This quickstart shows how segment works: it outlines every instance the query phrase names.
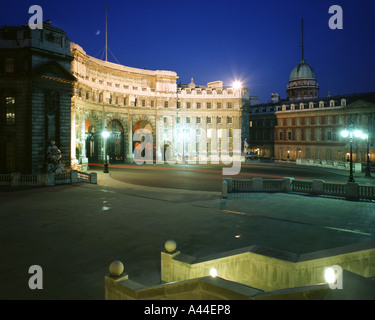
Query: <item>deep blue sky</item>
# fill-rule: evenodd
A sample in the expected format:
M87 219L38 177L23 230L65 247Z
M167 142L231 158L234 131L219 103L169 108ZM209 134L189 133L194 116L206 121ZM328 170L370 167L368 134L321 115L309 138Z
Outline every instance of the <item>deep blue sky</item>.
M305 60L315 69L320 87L320 96L326 96L330 89L331 95L375 91L375 0L350 1L346 0L284 0L234 0L230 1L214 0L187 1L167 0L97 0L87 1L15 0L1 3L0 24L19 25L29 22L28 8L35 3L43 8L44 20L51 19L53 25L64 29L71 41L78 43L88 54L99 58L103 57L100 53L105 45L105 4L108 3L108 47L121 64L132 67L176 71L183 83L188 83L193 75L196 84L204 85L209 81L223 80L225 85L231 85L234 79L241 79L249 89L251 95L259 96L261 102L269 101L271 92L278 92L282 98L286 98L286 87L290 73L301 59L301 18L304 18L305 42ZM336 4L342 6L344 13L344 30L332 30L328 27L329 7ZM110 53L108 61L117 62Z

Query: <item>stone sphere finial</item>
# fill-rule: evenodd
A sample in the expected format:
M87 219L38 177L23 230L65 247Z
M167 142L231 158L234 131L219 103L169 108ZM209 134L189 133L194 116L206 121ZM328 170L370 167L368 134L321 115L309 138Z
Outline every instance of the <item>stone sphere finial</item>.
M170 239L165 242L165 248L167 252L171 253L175 251L177 246L176 242L174 240Z
M122 262L117 260L115 261L114 261L110 264L109 269L111 276L115 276L116 277L120 276L123 272L124 270L124 266Z

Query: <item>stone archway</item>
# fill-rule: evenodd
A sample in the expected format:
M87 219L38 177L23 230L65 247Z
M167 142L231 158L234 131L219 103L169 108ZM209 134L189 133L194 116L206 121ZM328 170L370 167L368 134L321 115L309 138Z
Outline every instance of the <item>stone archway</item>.
M146 120L139 120L134 124L133 129L133 137L135 133L140 134L141 130L147 130L151 133L153 137L153 142L154 140L154 131L152 126L150 122ZM146 150L151 151L152 149L153 159L155 159L156 149L155 151L154 143L145 143L147 144L143 147L146 148L141 152L141 156L143 157L145 156ZM135 148L140 147L140 144L144 141L145 137L142 137L141 141L133 141L133 150L132 148L133 154L135 149Z
M86 157L88 158L88 162L90 163L94 163L98 161L98 153L99 149L98 144L98 137L97 128L93 120L89 118L90 119L87 119L85 123L86 143Z
M107 153L109 157L110 163L123 163L125 158L124 153L124 130L122 125L119 120L111 120L108 125L108 129L110 133L110 135L107 142Z

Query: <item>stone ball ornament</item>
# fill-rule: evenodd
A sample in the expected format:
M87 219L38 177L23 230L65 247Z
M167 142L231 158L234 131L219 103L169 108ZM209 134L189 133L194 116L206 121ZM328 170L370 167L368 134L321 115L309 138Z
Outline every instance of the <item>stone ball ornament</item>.
M116 277L120 276L123 272L124 270L124 266L122 262L117 260L110 263L109 269L111 276L115 276Z
M170 239L165 242L165 250L170 253L174 252L176 249L177 245L175 241L171 239Z

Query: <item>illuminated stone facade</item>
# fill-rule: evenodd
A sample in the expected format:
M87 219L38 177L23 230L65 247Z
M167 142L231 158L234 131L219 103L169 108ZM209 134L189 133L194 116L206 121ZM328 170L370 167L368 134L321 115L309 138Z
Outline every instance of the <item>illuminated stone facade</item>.
M62 166L69 170L71 163L71 126L71 99L73 92L73 84L76 80L71 74L71 67L70 42L64 31L45 22L42 29L31 30L28 25L18 26L7 26L0 28L0 173L18 172L23 173L45 172L47 165L46 153L50 140L54 140L56 145L62 152Z
M281 160L309 159L335 161L347 161L349 154L349 139L341 137L340 132L352 123L354 127L361 130L369 135L370 158L371 162L375 162L374 148L375 118L375 93L356 94L322 98L300 101L283 101L266 104L260 104L252 107L249 120L250 134L249 138L251 150L263 157ZM353 161L365 163L367 151L367 140L355 139L353 143Z
M134 141L134 134L140 129L147 129L152 133L153 141L145 146L145 151L152 147L154 160L166 157L178 160L184 153L186 160L198 160L197 156L201 156L206 145L208 161L212 159L211 149L220 152L222 129L229 129L229 152L233 151L233 130L248 127L242 125L248 122L248 114L243 115L242 110L249 100L247 88L225 88L222 81L212 82L203 87L195 85L193 79L191 84L177 86L178 73L171 71L154 71L123 66L91 57L78 44L71 44L72 63L72 74L78 79L72 101L72 164L104 162L104 140L101 135L102 130L108 129L111 133L107 144L109 160L113 163L134 162L134 149L140 142ZM247 136L249 132L244 132L242 136Z

